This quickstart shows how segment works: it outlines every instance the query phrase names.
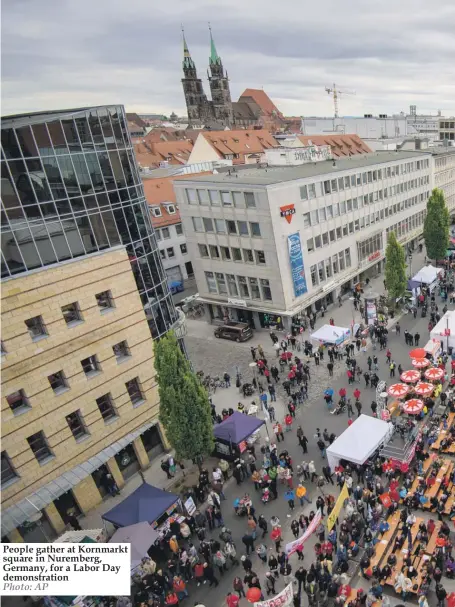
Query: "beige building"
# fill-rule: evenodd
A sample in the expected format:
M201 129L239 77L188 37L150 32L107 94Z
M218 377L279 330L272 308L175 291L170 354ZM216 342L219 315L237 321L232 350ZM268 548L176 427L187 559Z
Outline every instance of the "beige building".
M110 472L120 488L128 477L139 469L148 467L150 459L163 449L162 435L157 423L158 393L153 360L153 343L128 256L123 245L113 249L10 278L2 284L2 453L2 532L4 541L43 540L42 532L51 537L65 529L67 512L86 512L100 503L106 491L104 474ZM41 530L33 526L42 511Z
M438 146L429 149L433 156L433 163L434 187L441 189L443 191L447 207L452 216L455 212L455 147L443 146Z

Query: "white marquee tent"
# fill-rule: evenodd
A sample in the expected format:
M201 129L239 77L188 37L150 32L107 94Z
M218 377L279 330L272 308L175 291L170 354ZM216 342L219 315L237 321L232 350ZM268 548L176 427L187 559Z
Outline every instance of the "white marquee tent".
M311 334L311 339L323 343L336 344L340 344L350 339L350 329L341 327L333 326L329 324L325 324L319 329L315 333Z
M443 343L444 348L447 352L449 346L450 347L455 348L455 311L447 311L431 331L430 336L431 339L435 339Z
M363 464L387 438L392 429L391 424L376 418L362 414L326 450L329 465L333 471L338 464L341 458L360 465Z
M431 285L433 283L437 280L438 276L442 271L442 268L437 268L431 265L425 266L412 278L412 282L413 281L427 285Z

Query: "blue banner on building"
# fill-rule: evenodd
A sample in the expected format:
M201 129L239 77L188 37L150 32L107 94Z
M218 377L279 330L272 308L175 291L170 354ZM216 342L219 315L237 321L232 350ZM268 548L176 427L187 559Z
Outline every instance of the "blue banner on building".
M308 292L305 274L301 242L299 232L288 236L288 247L290 264L293 283L295 296L298 297Z

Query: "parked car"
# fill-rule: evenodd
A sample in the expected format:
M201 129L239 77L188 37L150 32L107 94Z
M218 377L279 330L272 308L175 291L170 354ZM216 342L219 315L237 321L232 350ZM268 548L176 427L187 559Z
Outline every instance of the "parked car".
M215 337L220 338L229 339L237 342L241 342L246 341L253 336L253 332L251 328L247 323L243 323L239 322L230 321L222 325L215 328L214 333Z

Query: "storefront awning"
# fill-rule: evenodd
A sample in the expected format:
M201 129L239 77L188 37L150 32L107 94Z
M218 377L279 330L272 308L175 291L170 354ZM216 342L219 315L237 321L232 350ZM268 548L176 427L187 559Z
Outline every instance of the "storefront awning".
M1 535L5 536L38 512L42 510L56 499L71 489L114 456L157 422L151 422L130 433L81 464L66 472L17 503L2 512L1 523Z

